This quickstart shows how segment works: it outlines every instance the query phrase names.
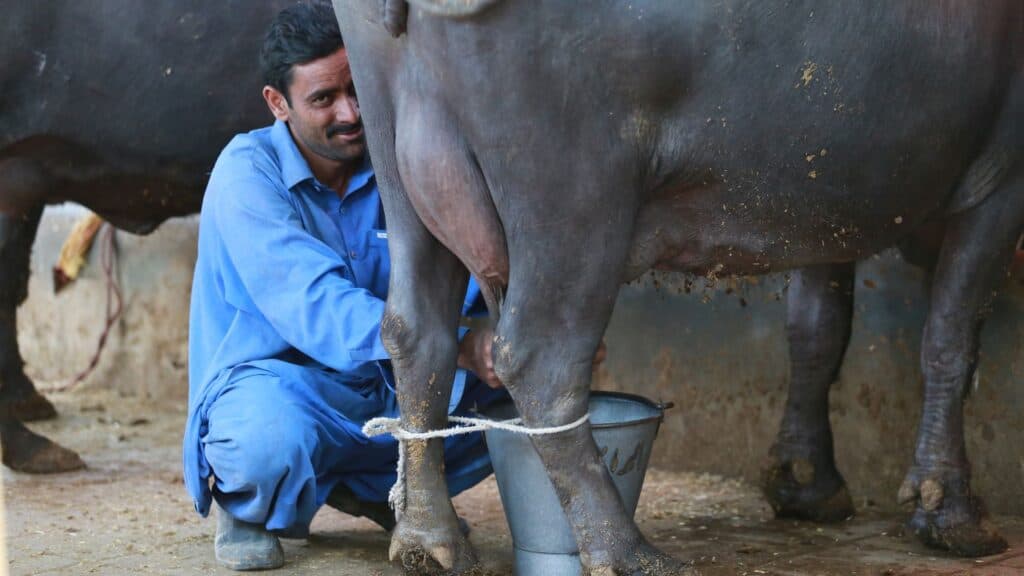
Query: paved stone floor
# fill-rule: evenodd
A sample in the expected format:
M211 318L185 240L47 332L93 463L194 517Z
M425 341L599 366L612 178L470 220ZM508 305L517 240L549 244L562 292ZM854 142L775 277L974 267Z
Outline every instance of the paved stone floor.
M54 396L62 417L32 427L80 452L90 466L86 471L59 476L29 476L3 471L11 575L137 575L232 574L216 566L212 553L213 522L195 516L180 479L180 432L184 422L184 408L144 402L104 392L79 391ZM642 530L656 544L676 556L692 559L704 575L842 575L911 576L968 574L998 576L1024 574L1024 519L997 516L996 521L1013 546L1006 554L977 561L946 558L924 548L901 535L899 514L884 513L864 502L856 519L832 526L774 520L755 489L743 482L706 475L652 471L649 475L636 517ZM284 542L288 562L278 575L391 576L401 573L386 562L388 535L367 522L325 508L316 518L310 540ZM488 571L496 575L511 574L511 542L493 479L456 498L456 507L474 528L471 537Z

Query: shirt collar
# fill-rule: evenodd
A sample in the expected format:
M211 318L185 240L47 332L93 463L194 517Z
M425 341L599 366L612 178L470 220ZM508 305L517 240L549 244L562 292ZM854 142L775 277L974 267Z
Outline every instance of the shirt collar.
M283 181L290 191L299 183L309 180L316 180L308 164L295 143L287 123L280 120L276 120L271 130L271 140L280 161ZM365 186L374 176L372 167L368 155L364 155L360 165L349 180L345 196Z
M367 185L370 180L374 178L373 168L369 160L368 154L365 154L359 166L350 178L347 187L345 197L347 198L351 193L360 189Z
M281 164L282 177L285 185L291 190L299 183L314 178L311 169L299 150L292 137L287 123L280 120L276 120L271 130L271 141Z

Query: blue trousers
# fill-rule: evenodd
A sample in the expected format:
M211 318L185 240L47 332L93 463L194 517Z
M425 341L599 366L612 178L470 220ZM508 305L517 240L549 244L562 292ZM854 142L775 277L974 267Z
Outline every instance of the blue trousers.
M397 443L390 435L368 438L360 431L366 420L379 416L398 416L395 393L383 378L347 383L341 375L330 370L275 363L267 368L251 366L234 372L207 409L201 449L214 476L213 493L220 506L240 520L264 525L268 530L290 537L304 537L317 510L323 505L332 489L341 481L363 501L384 502L396 479ZM450 496L466 490L493 472L481 433L474 433L445 439L445 470ZM466 414L474 407L481 408L507 395L504 390L494 391L469 374L464 385L456 387L451 413Z

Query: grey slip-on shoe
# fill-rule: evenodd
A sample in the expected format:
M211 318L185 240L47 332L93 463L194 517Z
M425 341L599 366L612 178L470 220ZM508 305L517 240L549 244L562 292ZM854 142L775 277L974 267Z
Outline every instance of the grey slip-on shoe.
M278 537L270 533L261 525L244 522L235 518L215 504L217 511L217 526L214 544L215 557L222 566L238 571L267 570L279 568L284 565L284 553Z

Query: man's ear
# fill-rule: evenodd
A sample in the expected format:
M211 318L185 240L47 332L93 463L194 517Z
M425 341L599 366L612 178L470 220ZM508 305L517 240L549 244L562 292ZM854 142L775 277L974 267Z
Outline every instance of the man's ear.
M289 105L284 95L274 87L267 85L263 87L262 95L267 104L269 109L276 119L286 122L289 120Z

